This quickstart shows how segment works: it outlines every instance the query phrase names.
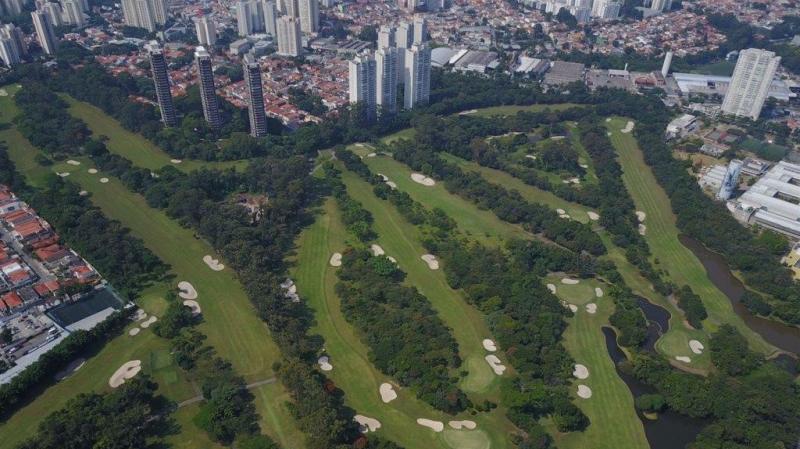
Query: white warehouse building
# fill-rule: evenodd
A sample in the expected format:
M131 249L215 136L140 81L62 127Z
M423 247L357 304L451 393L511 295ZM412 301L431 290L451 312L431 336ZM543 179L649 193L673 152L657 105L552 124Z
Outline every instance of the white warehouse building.
M748 224L756 224L783 234L795 240L800 240L800 165L781 161L777 164L742 195L737 199L728 203L728 207L737 219Z

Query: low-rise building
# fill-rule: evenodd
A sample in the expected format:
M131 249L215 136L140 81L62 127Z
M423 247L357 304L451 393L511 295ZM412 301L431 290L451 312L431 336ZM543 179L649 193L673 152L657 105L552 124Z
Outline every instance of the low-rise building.
M561 61L554 61L545 75L544 83L548 85L562 85L580 81L584 79L585 66L580 63Z
M759 225L783 234L793 239L800 239L800 165L781 161L777 164L736 200L728 203L729 208L736 218L745 223L753 225Z
M696 131L699 126L699 122L696 116L689 114L684 114L669 123L666 130L666 137L669 139L678 138L682 138Z

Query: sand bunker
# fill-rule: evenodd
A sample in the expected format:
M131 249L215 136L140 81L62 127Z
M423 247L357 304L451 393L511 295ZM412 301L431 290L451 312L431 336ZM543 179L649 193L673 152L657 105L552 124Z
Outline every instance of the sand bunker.
M141 323L141 327L143 328L147 328L151 325L157 321L157 317L154 316L150 316L149 318Z
M590 211L586 213L590 219L590 220L595 221L599 220L600 216L596 212Z
M585 307L587 313L591 314L595 314L597 311L597 305L594 303L587 303Z
M98 172L98 170L94 168L91 168L87 170L89 174L97 174Z
M589 165L584 163L580 163L579 166L584 169L588 169L589 167Z
M182 160L178 159L171 159L170 162L174 164L178 164L182 163Z
M374 432L381 427L381 423L376 419L364 416L365 415L355 415L354 419L360 426L359 430L363 433Z
M586 399L591 398L592 394L592 390L587 386L583 385L578 385L577 395L581 398Z
M573 313L575 313L579 310L578 309L577 305L571 304L569 304L568 307Z
M678 361L685 363L691 363L691 358L686 356L677 356L674 358Z
M141 329L137 327L130 329L129 332L128 332L130 336L135 336L140 333Z
M638 231L640 235L646 235L646 231L647 229L646 225L642 224L639 224L638 227Z
M625 124L627 125L620 131L623 133L630 133L634 128L634 123L633 121L629 121Z
M0 89L0 96L4 97L9 96L8 92L4 89Z
M391 188L394 190L395 189L397 189L397 184L392 181L386 181L386 184Z
M612 119L610 118L606 118L605 121L607 122L611 122Z
M334 368L332 364L330 364L330 360L328 356L322 356L318 358L318 363L322 371L330 371Z
M141 360L132 360L122 365L109 379L109 387L116 388L120 386L128 379L132 378L141 371Z
M525 157L529 159L536 160L537 158L537 156L533 155L525 155Z
M557 292L557 288L555 284L549 283L547 285L548 290L552 293L554 294Z
M109 182L109 179L105 177L101 178L100 178L99 182L104 184Z
M694 354L702 354L704 349L704 345L699 341L694 339L689 341L689 346L691 350Z
M574 365L573 376L579 379L586 379L589 377L589 373L588 368L584 365L580 364L576 364Z
M74 160L69 160L65 162L70 165L77 166L81 165L81 162Z
M378 176L382 178L382 181L386 182L387 181L390 179L385 175L381 173L377 173Z
M506 368L497 356L492 354L484 357L486 361L497 375L502 375Z
M213 257L209 255L205 255L203 258L203 262L205 262L209 267L210 268L215 271L220 271L224 270L225 266L225 265L220 263L218 259L214 259Z
M191 283L184 281L178 282L178 288L180 289L179 296L184 299L197 299L198 295L195 289Z
M424 426L429 428L435 432L441 432L444 430L444 426L443 422L426 419L420 418L416 421L419 425Z
M372 244L371 246L371 250L374 256L381 256L385 254L385 252L381 246L376 244Z
M566 211L563 209L560 208L555 211L560 215L562 215L566 214Z
M137 310L132 317L135 321L140 321L146 318L148 314L141 309L137 309Z
M489 339L485 339L481 342L485 350L490 352L494 352L497 350L496 345L493 340Z
M337 252L332 255L329 261L329 264L334 267L338 267L342 265L342 254Z
M558 216L561 218L564 219L569 219L571 218L570 215L566 214L563 214Z
M435 181L431 178L419 173L412 173L411 175L411 179L415 182L416 182L425 186L433 186L435 185Z
M79 192L79 196L88 196L89 192L84 190L82 190Z
M597 287L595 289L595 294L597 298L603 297L604 293L602 289L603 288Z
M467 115L474 114L478 112L476 109L472 109L470 110L459 112L459 115Z
M387 256L387 260L388 259L393 263L397 264L397 260L393 257L391 256Z
M391 384L387 383L382 383L379 388L379 392L382 400L384 403L388 403L396 399L398 395Z
M367 153L367 157L371 157L370 158L378 156L377 155L377 153L373 152L368 154Z
M569 285L575 285L579 283L580 282L578 279L566 278L562 278L561 281L561 283Z
M575 177L574 177L567 180L569 183L576 184L580 184L581 182L579 178Z
M456 430L460 430L464 429L473 430L478 426L474 421L468 420L462 420L460 421L449 421L448 424L450 427Z
M425 261L428 265L428 266L431 270L435 270L439 269L439 263L435 256L430 254L426 254L426 255L421 256L421 259Z
M638 221L640 222L644 222L646 219L646 213L642 211L636 211L635 213Z
M69 176L71 174L68 172L61 172L56 174L59 175L57 176L64 178Z
M202 313L201 307L200 306L198 302L194 300L185 300L181 304L190 308L193 315L198 315Z

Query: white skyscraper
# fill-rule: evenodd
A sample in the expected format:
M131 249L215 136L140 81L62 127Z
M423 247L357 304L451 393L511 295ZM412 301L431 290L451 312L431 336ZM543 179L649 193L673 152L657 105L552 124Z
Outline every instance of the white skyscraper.
M350 103L357 104L364 106L368 120L374 118L376 109L376 62L369 54L362 54L349 61L349 93Z
M398 51L397 56L398 60L397 64L398 70L398 84L405 84L405 58L406 54L405 49L409 49L413 45L414 35L414 28L413 24L406 22L400 22L397 27L395 33L395 40Z
M195 20L195 28L199 44L205 46L212 47L215 45L217 37L215 23L206 16L203 17Z
M395 38L395 31L393 27L385 25L380 27L378 33L377 48L380 49L382 48L393 47L396 45Z
M241 36L248 36L254 31L255 27L253 20L254 13L252 9L257 6L255 3L248 0L238 1L237 8L237 22L238 34Z
M277 28L278 54L286 56L300 56L302 47L301 38L300 24L298 19L288 16L281 16L277 22Z
M263 15L265 24L264 31L274 37L278 36L277 35L277 23L278 13L275 1L271 0L267 0L262 2Z
M167 0L150 0L151 10L152 8L154 20L157 25L165 25L168 19L169 13L167 4Z
M20 56L15 43L11 38L0 37L0 60L8 67L18 64L20 61Z
M285 15L296 18L299 17L299 9L298 0L280 0L279 6L280 12Z
M413 21L413 44L421 44L427 41L427 24L424 16L416 16Z
M81 6L80 0L64 0L63 4L64 14L67 23L74 26L81 27L85 25L85 21L82 7Z
M398 49L391 47L385 47L377 50L375 54L376 76L376 104L379 106L382 113L393 113L397 111L397 95L398 73L397 57Z
M52 2L47 2L42 5L42 10L46 15L50 24L54 27L58 27L63 25L63 12L60 4Z
M622 4L617 0L594 0L591 10L591 17L607 20L618 19Z
M316 33L319 29L319 5L318 0L299 0L298 4L299 8L299 15L301 27L301 31L305 33Z
M774 52L758 49L747 49L740 52L730 85L722 105L722 111L727 114L749 117L756 120L759 116L767 97L776 72L780 64L781 58L776 56Z
M25 0L0 0L0 12L4 11L6 15L11 16L16 16L22 14L24 8Z
M122 8L125 21L128 26L143 28L151 32L155 32L158 25L164 25L168 18L168 10L165 0L122 0Z
M31 14L38 41L44 52L49 55L54 54L57 49L58 42L50 22L44 13L40 11L33 11Z
M15 46L16 51L20 58L28 53L27 46L24 40L24 34L21 29L18 28L12 24L6 24L4 25L0 25L0 38L5 38L10 40Z
M430 90L431 50L427 44L413 45L411 49L405 50L405 75L404 108L410 109L419 104L427 104L429 100Z
M660 12L669 11L672 6L672 0L651 0L649 8L655 11Z

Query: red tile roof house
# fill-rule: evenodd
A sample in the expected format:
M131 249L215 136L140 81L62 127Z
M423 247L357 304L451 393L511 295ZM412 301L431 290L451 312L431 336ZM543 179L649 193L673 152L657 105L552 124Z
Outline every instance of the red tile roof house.
M10 292L0 297L5 304L9 309L14 309L22 306L24 303L20 296L15 292Z
M84 283L89 283L95 280L99 277L97 272L85 265L78 265L73 267L72 267L71 271L73 275L79 282Z
M51 264L57 262L67 256L70 255L70 251L58 244L53 244L37 249L34 252L37 258L41 261L47 264Z
M60 285L58 281L54 280L39 283L34 285L33 288L34 290L40 297L45 298L49 296L53 296L60 290Z

